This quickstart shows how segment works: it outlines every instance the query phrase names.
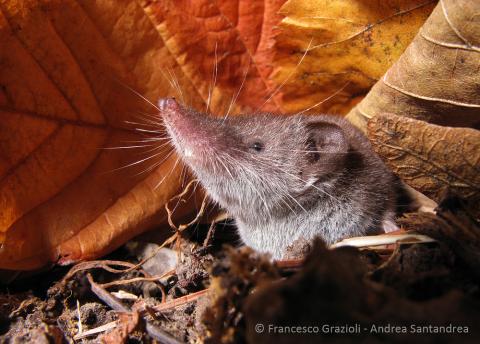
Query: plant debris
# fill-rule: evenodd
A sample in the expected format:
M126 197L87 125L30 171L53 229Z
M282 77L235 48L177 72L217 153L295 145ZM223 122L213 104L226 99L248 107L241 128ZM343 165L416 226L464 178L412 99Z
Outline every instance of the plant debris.
M405 117L388 114L381 114L372 118L368 123L368 135L373 147L378 154L382 156L390 168L408 184L438 202L447 189L472 203L472 209L478 216L480 212L480 131L469 128L460 128L444 127Z
M344 246L327 249L320 239L309 245L300 242L292 247L292 259L276 262L247 248L233 249L221 244L238 242L229 224L216 224L213 236L211 226L192 226L178 232L178 243L171 242L177 255L177 267L172 271L165 271L164 276L153 276L144 270L146 251L132 250L130 244L112 254L108 260L79 263L68 271L56 272L48 289L28 291L21 288L27 281L12 285L0 295L2 311L0 341L20 343L64 343L78 341L85 343L200 343L273 343L358 342L403 342L407 340L431 343L450 338L457 343L478 342L480 333L476 326L480 318L480 279L478 275L480 260L480 226L467 204L457 197L447 195L437 209L437 215L430 213L410 213L399 221L406 231L354 241L358 247ZM286 326L319 329L317 333L285 333ZM148 245L149 258L173 256L165 251L157 257L154 243ZM298 252L307 252L308 256L304 259Z

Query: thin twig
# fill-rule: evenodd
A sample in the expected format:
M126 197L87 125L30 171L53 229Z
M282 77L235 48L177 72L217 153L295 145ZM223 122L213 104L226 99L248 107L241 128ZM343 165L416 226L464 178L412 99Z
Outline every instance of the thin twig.
M154 339L158 341L163 344L182 344L182 343L153 324L147 321L146 324L145 328L148 334Z
M165 203L165 209L167 213L167 219L168 223L173 230L175 230L175 235L171 237L177 239L175 244L177 253L180 258L181 253L180 242L181 238L180 233L198 221L204 214L207 202L207 196L205 193L200 209L197 213L194 219L186 224L181 224L178 226L175 225L172 218L174 212L170 209L169 204L172 200L179 199L181 200L182 197L188 193L192 185L196 182L198 183L198 179L192 179L186 186L181 193L171 198L169 201Z
M113 321L108 323L92 329L83 332L78 334L73 337L74 340L78 340L104 332L112 329L116 327L118 321Z
M80 306L79 300L77 298L76 302L77 308L78 326L78 334L82 334L83 333L83 329L81 317Z
M203 296L207 293L209 289L205 289L200 291L186 295L182 297L175 299L153 307L151 307L151 309L157 312L159 312L167 310L195 301L199 298Z
M94 261L90 261L82 262L72 267L62 280L62 283L64 283L79 271L89 270L91 269L100 268L113 273L122 273L128 271L124 269L115 269L110 267L109 265L123 266L131 268L136 266L132 263L123 261L101 260Z
M137 277L129 279L123 280L118 280L101 284L98 284L104 288L108 288L112 286L123 285L141 281L157 281L167 276L172 275L175 271L176 270L172 269L159 276L145 277Z
M123 285L138 282L145 281L149 281L156 282L165 277L174 274L175 270L173 269L159 276L145 277L138 277L125 280L118 280L106 283L100 284L105 289L110 287L113 286ZM159 286L162 296L162 298L161 303L165 302L166 298L166 294L163 285L160 283L156 284Z
M120 290L116 292L111 292L112 295L120 300L131 300L136 301L140 298L136 295L131 293L125 292L124 290Z
M177 232L180 232L187 228L198 221L203 215L206 207L206 203L207 195L205 195L202 201L201 207L196 216L193 220L186 224L182 224L177 227L173 222L172 217L174 212L170 209L169 204L172 200L180 199L184 196L189 192L192 185L196 182L198 183L198 179L192 179L186 186L181 193L171 198L165 205L165 209L167 213L167 220L171 228Z
M92 292L96 294L102 301L106 303L109 307L118 312L130 313L132 311L120 302L100 285L93 281L93 279L90 273L88 273L87 277L91 286ZM146 312L139 309L135 311L141 312L143 318L146 323L146 329L150 336L158 340L162 343L169 344L181 344L181 343L164 331L156 326L147 321L143 316ZM107 329L113 329L119 324L116 321L113 326L112 326ZM199 293L193 293L192 296ZM195 297L198 298L199 296ZM163 304L159 305L162 306Z
M376 246L381 246L390 244L403 243L425 243L434 242L435 240L425 235L417 234L406 233L404 234L384 234L372 236L355 237L351 238L345 239L337 243L330 246L330 248L335 248L345 246L363 247Z
M216 222L212 222L207 233L207 235L203 243L203 248L206 248L210 246L213 240L216 230Z
M96 294L99 299L100 299L111 308L116 311L121 312L129 312L130 310L107 291L100 286L100 285L93 281L93 279L90 273L88 273L87 278L91 286L91 288L92 292Z

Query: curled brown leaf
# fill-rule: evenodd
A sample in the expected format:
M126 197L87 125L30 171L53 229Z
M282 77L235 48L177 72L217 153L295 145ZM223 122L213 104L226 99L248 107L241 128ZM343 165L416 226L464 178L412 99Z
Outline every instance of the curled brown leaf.
M368 123L368 135L376 152L384 158L389 166L409 185L437 201L441 199L443 192L447 188L456 194L477 205L476 212L480 211L480 159L480 131L469 128L460 128L444 127L417 120L389 114L375 116Z
M279 96L283 110L289 113L303 111L345 114L362 99L374 84L397 59L404 51L435 6L435 1L427 0L362 1L340 0L288 0L280 11L285 17L281 22L280 31L275 44L275 70L271 78L279 85L284 84Z
M272 91L266 80L271 71L271 48L274 28L280 17L277 12L284 0L214 2L206 0L185 1L87 0L1 0L0 5L0 269L35 269L52 262L64 264L100 256L114 249L142 231L166 223L165 203L181 190L182 165L163 143L161 121L154 104L160 98L174 95L199 110L218 113L258 107ZM176 217L194 210L191 204L177 208ZM266 102L265 109L280 110L272 99Z
M480 123L480 102L478 97L480 80L480 16L480 2L465 0L441 0L410 45L399 59L375 85L366 97L346 117L365 131L368 119L382 113L393 113L423 120L442 125L468 127L478 127Z

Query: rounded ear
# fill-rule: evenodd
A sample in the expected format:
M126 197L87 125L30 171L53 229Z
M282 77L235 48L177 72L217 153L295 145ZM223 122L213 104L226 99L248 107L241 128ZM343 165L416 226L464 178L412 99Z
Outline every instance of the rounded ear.
M315 152L319 158L323 153L338 153L340 154L349 152L350 147L347 138L343 129L338 125L334 123L317 121L319 122L310 122L307 126L309 134L309 144L314 152Z
M317 180L327 178L330 174L335 172L344 167L350 148L346 134L341 126L331 122L318 120L319 121L313 121L307 124L308 135L307 148L308 153L307 157L308 163L303 167L302 174L306 177L313 177Z

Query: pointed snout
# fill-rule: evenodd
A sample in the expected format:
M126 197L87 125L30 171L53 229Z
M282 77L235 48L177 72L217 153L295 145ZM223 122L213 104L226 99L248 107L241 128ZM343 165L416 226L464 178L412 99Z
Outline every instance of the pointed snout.
M180 104L173 98L163 98L158 101L158 105L163 121L169 130L171 136L176 138L180 142L192 144L196 143L198 139L206 137L205 131L202 124L202 116L189 109L186 108Z
M191 161L195 159L203 159L203 156L214 153L212 147L217 147L216 150L221 150L218 146L222 143L217 140L220 133L217 119L211 118L204 114L183 106L177 102L174 98L165 98L159 100L158 104L162 118L168 132L180 153Z
M159 100L158 105L160 111L178 111L179 109L179 105L175 98L171 97L172 98L163 98Z

